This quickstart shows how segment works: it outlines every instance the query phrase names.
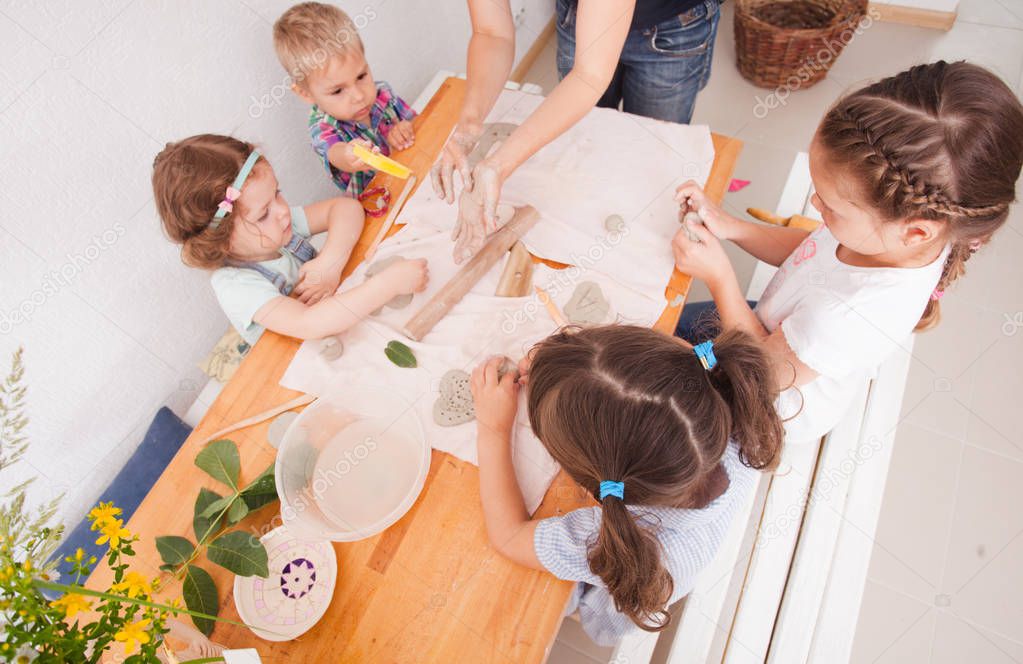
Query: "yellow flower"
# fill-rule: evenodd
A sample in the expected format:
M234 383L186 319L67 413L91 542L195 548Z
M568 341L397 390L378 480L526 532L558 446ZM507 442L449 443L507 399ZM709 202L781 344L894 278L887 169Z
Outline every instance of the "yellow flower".
M122 513L121 509L114 506L112 502L105 503L101 502L88 513L88 518L93 521L99 521L106 522L113 521Z
M32 564L30 560L25 560L22 566L25 571L31 571L32 567Z
M65 558L66 562L81 563L84 557L85 552L82 548L78 548L73 555Z
M151 636L145 631L151 621L148 619L143 619L126 626L120 631L116 632L114 636L115 640L125 644L125 653L129 655L133 654L138 648L139 644L144 644L149 642Z
M57 608L63 608L67 618L72 618L80 612L91 608L89 602L81 595L73 593L69 593L56 600L50 602L50 606Z
M140 595L147 597L151 594L152 590L150 583L143 575L133 571L128 571L122 582L112 585L111 590L115 592L122 592L127 591L128 597L134 598Z
M96 545L101 545L109 541L110 547L116 548L122 539L126 539L131 536L130 532L123 527L123 520L117 519L104 524L100 529L101 535L96 541Z

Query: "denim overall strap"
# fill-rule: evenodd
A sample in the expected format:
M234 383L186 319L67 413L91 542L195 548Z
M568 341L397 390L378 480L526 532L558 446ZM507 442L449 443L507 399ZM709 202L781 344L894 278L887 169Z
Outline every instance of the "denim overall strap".
M235 267L255 270L273 284L283 296L290 296L293 286L289 285L285 276L279 272L271 269L257 262L247 262L234 265ZM291 253L302 265L318 255L316 250L306 238L293 234L292 239L280 251Z

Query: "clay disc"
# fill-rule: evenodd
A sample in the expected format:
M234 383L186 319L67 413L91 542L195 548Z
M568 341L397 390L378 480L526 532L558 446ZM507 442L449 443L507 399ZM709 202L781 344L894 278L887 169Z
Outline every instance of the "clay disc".
M287 430L295 419L296 419L300 413L289 411L279 415L271 421L267 431L267 439L269 443L273 448L277 449L282 441Z
M598 284L588 281L579 283L570 299L564 308L565 315L571 322L582 325L589 324L601 324L605 321L610 310L610 305Z
M475 412L469 383L470 377L466 372L459 370L449 370L441 379L439 387L439 394L433 408L434 422L441 426L454 426L468 422L475 418Z
M367 269L365 273L365 278L368 279L381 272L391 265L397 262L405 259L401 256L395 255L372 263ZM406 307L412 302L413 294L401 294L393 298L384 305L388 308L398 309ZM382 310L382 308L371 312L371 315L378 315Z
M344 346L340 339L336 337L327 337L321 342L320 356L329 362L337 359L344 353Z
M620 233L625 230L625 219L620 215L614 214L607 217L604 222L604 226L607 231Z

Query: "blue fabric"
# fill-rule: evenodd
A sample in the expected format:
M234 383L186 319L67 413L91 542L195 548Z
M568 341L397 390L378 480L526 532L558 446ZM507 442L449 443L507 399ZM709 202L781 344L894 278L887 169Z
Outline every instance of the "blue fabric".
M674 335L694 344L716 337L720 332L720 322L716 306L713 301L704 301L700 302L685 303L675 331ZM757 301L746 301L751 308L756 308Z
M127 522L192 431L192 429L167 408L163 406L158 412L149 427L142 442L97 502L112 502L123 511L121 517ZM96 556L99 560L107 547L94 544L99 533L90 530L88 519L83 519L74 529L57 550L52 558L59 560L58 570L61 575L60 582L65 583L75 580L70 576L71 564L63 559L73 554L78 547L86 551L86 557Z
M621 101L624 112L685 124L690 121L698 92L704 88L709 80L714 43L720 16L720 0L704 0L693 8L647 28L633 28L628 34L611 83L598 102L596 106L617 109ZM558 42L557 61L559 75L562 79L572 68L575 51L576 4L573 0L556 0L556 22Z

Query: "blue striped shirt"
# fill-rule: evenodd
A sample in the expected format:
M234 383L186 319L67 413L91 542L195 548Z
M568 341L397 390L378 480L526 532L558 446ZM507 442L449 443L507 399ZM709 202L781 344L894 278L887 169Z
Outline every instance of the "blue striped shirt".
M678 601L693 589L700 571L710 563L726 534L737 511L756 486L759 472L744 465L739 458L737 444L730 442L722 461L729 481L726 491L702 509L629 506L630 512L639 519L649 519L660 524L655 530L663 549L663 561L674 582L674 588L669 604ZM557 578L579 582L573 602L577 604L583 628L596 643L604 646L613 645L629 631L639 629L629 618L615 609L614 602L601 579L590 570L587 555L600 530L601 507L591 507L575 510L563 516L544 519L538 523L534 537L534 548L540 562Z

